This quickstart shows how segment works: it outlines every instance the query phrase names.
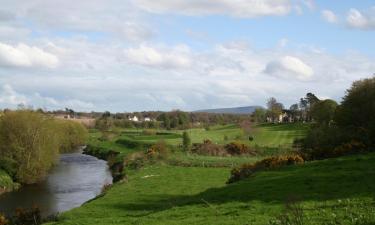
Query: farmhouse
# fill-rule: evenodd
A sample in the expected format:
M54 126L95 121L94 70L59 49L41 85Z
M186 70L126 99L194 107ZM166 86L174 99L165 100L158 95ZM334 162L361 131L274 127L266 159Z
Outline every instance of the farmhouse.
M128 117L129 121L138 122L139 122L139 121L138 117L134 115L135 116L130 116Z

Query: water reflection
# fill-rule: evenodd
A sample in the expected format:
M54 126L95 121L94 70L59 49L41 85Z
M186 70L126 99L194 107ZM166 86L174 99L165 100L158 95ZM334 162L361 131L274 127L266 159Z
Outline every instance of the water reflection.
M46 180L34 185L23 186L20 190L0 195L0 211L8 214L12 212L18 207L30 207L34 204L38 205L41 209L44 216L59 212L62 212L78 206L100 194L101 189L104 184L111 183L112 178L105 161L99 160L94 157L78 153L62 154L60 157L60 162L50 173Z

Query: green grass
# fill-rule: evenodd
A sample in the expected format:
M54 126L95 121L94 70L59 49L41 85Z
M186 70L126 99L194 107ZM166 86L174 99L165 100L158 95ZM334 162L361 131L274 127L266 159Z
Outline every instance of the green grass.
M251 156L242 156L224 157L212 156L208 156L193 154L175 153L170 155L167 161L168 164L175 165L191 166L198 167L227 167L231 168L236 167L245 163L252 163L265 158L261 156L257 157Z
M304 136L310 125L309 124L295 123L290 124L264 124L256 126L253 132L254 141L250 142L242 137L242 131L236 124L224 125L225 126L219 125L211 127L209 130L201 129L192 129L186 130L191 138L192 143L201 143L204 139L209 139L215 143L220 144L225 144L238 139L246 144L262 146L274 148L277 147L290 147L293 142L296 138L300 138ZM134 151L138 151L143 149L132 149L115 142L119 139L124 139L149 144L155 143L160 140L164 140L168 145L177 146L182 144L182 133L185 132L180 130L174 131L157 130L155 134L146 134L142 133L142 130L134 130L123 130L117 131L117 134L109 141L99 141L98 139L101 135L101 133L97 131L92 131L90 134L90 138L89 143L98 146L121 152L125 154Z
M375 153L359 156L345 157L308 163L302 166L292 166L273 171L267 171L261 172L250 178L230 185L225 184L229 174L229 169L223 168L179 167L163 165L150 166L130 175L128 183L117 184L103 197L86 204L81 207L62 214L59 221L54 224L202 224L266 224L284 212L284 202L292 196L301 200L301 207L303 212L304 224L375 224L375 178Z
M286 124L266 124L258 125L255 132L254 136L254 140L252 144L257 145L270 147L285 146L291 146L295 139L304 137L310 126L310 124L304 123L306 124L300 123L290 123Z

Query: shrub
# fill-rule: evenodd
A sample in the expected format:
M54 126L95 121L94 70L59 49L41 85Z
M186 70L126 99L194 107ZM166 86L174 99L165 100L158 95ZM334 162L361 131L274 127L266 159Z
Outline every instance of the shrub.
M194 143L192 147L191 152L194 153L201 155L218 156L229 156L229 155L225 149L224 150L223 146L212 143L212 141L208 139L207 139L202 142L204 143Z
M125 166L129 169L137 170L145 166L147 160L144 152L134 152L136 153L129 154L125 160Z
M188 151L190 150L191 146L191 140L189 135L185 130L183 133L183 138L182 136L183 142L183 150L187 152Z
M332 157L338 157L340 156L352 154L364 152L366 149L366 145L361 142L353 140L351 142L342 144L342 145L336 147L333 151Z
M255 152L250 150L250 148L246 145L242 143L238 142L231 142L224 147L228 154L233 155L242 155L246 154L255 155Z
M8 221L4 215L0 214L0 225L7 225L9 221Z
M142 134L145 135L155 135L158 133L154 130L148 129L146 129L142 131Z
M244 164L237 168L232 169L230 179L226 182L228 183L232 183L249 177L253 174L258 171L273 169L279 168L285 166L291 165L302 164L304 163L304 159L301 156L297 155L287 155L285 156L278 156L266 158L253 164Z
M149 160L161 159L165 159L168 157L169 151L169 150L165 142L163 141L159 141L153 145L146 151L146 155Z
M34 206L30 209L26 209L20 208L16 209L16 212L14 217L12 220L12 224L17 225L25 225L30 224L37 225L42 224L42 220L41 213L40 209L36 206Z
M126 138L122 138L117 140L116 143L124 146L128 148L134 149L138 149L140 150L151 147L152 145L152 144L140 142L140 141L131 140Z

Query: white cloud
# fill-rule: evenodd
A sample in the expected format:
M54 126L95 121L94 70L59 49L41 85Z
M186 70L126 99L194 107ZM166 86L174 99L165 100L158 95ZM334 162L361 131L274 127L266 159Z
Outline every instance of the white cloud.
M365 12L362 12L354 8L350 9L350 10L347 16L347 25L352 28L368 30L366 29L375 29L375 7L372 7L369 11Z
M329 23L337 23L338 21L338 19L336 15L333 11L329 10L323 10L322 9L321 14L323 18L323 19Z
M1 87L0 88L0 105L8 106L16 106L20 104L26 104L27 102L27 101L26 97L17 93L10 85L6 84Z
M264 16L279 16L288 14L293 8L290 0L214 0L216 1L208 0L161 0L157 1L151 0L134 0L133 2L142 9L154 13L167 13L189 15L213 15L217 14L233 16L233 17L250 18Z
M290 78L295 78L299 80L308 80L313 76L314 72L312 68L300 59L296 57L290 56L285 56L277 60L272 61L267 64L265 69L265 73L274 76Z
M0 65L14 67L37 67L56 68L59 62L58 58L54 55L34 46L29 46L25 44L21 43L16 46L8 45L9 44L0 43Z
M0 107L15 108L21 104L27 106L31 106L37 108L57 109L61 109L66 107L81 110L90 110L95 106L91 102L87 102L75 99L68 99L58 100L54 98L50 97L46 97L36 92L31 94L25 94L15 91L13 87L8 84L4 84L0 89Z
M187 68L191 65L190 52L189 48L185 46L177 46L171 49L169 48L162 48L158 49L144 45L142 45L137 48L130 48L125 50L125 55L128 62L133 63L144 66L159 68L168 69L172 69Z

